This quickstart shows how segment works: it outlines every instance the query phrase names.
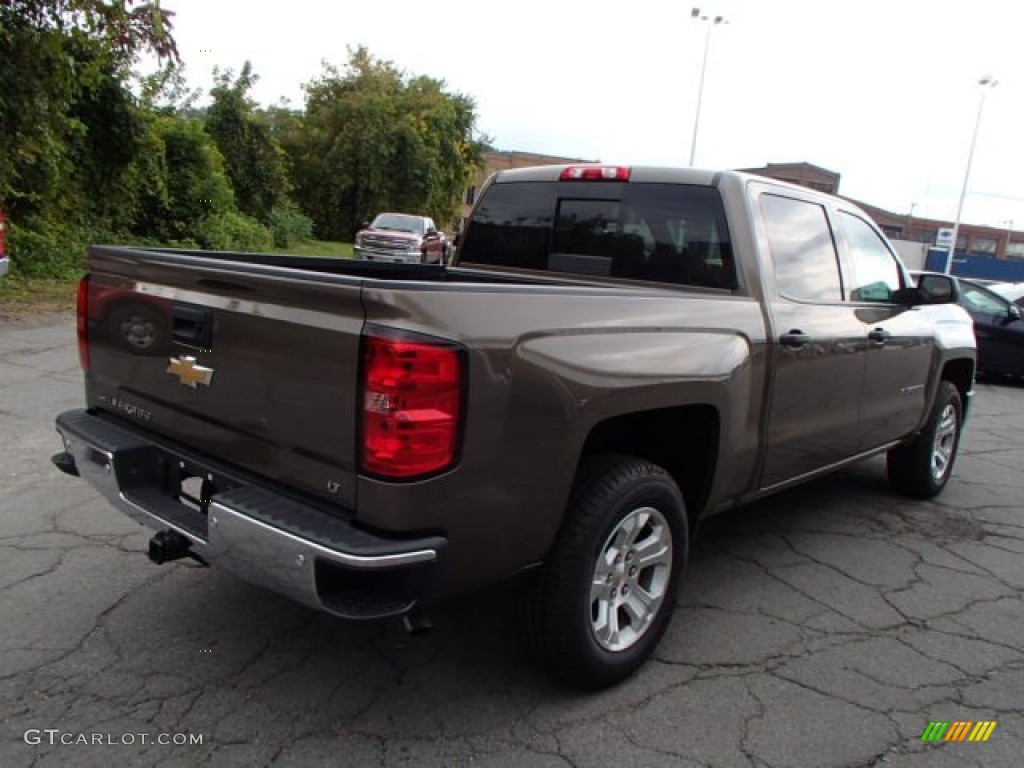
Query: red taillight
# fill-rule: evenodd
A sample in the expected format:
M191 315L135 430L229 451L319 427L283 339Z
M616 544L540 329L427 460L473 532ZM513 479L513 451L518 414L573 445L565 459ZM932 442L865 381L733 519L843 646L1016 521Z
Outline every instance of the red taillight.
M362 471L386 478L407 479L443 471L453 465L456 459L462 396L462 355L459 349L443 341L436 343L384 336L370 335L365 339L364 352L362 455Z
M630 168L619 166L570 166L561 171L560 180L594 180L617 181L628 181L630 176Z
M82 278L78 286L77 297L77 334L80 365L84 373L90 373L88 329L88 293L89 277Z

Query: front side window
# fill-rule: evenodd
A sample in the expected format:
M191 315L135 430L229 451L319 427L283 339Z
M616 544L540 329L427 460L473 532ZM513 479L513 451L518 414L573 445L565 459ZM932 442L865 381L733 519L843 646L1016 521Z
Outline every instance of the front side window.
M842 298L839 265L831 229L825 209L819 204L772 194L763 194L759 201L766 229L779 292L785 297L801 301L820 302L839 302Z
M849 246L854 272L853 283L850 290L850 299L854 301L875 302L893 302L895 293L902 287L899 267L894 257L880 236L863 219L842 211L840 215Z

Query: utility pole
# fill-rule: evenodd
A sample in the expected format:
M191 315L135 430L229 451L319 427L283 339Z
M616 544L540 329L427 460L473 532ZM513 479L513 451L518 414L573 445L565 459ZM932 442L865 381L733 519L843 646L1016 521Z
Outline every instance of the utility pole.
M691 18L703 23L707 23L707 27L699 85L689 163L690 167L694 165L703 95L712 30L714 26L724 23L728 23L723 16L710 17L702 14L699 8L693 7L691 14Z
M972 162L984 105L988 89L995 87L999 83L992 76L986 75L977 81L983 88L979 102L978 110L967 162L952 235L952 242L947 257L944 272L948 274L951 272L952 264L958 239L963 207L967 191Z

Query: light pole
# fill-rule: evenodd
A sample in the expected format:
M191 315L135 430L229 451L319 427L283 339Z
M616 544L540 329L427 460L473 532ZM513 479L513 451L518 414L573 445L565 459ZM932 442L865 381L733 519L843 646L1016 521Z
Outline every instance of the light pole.
M905 239L909 241L913 240L912 235L912 229L913 217L914 211L917 206L917 202L911 202L909 212L907 216L907 222L906 226L907 230Z
M1014 220L1010 219L1003 222L1007 225L1007 233L1006 246L1004 252L1004 258L1007 258L1009 255L1010 248L1013 231L1013 226Z
M691 14L691 18L701 22L707 23L707 28L700 79L689 162L690 167L694 165L698 134L703 92L704 88L706 71L712 28L717 24L728 23L723 16L716 16L712 18L702 14L699 8L693 7Z
M950 274L957 243L963 207L967 191L972 162L985 100L988 90L995 87L998 83L990 74L979 79L978 84L982 86L982 90L979 102L976 120L968 157L952 235L952 240L947 257L944 272Z

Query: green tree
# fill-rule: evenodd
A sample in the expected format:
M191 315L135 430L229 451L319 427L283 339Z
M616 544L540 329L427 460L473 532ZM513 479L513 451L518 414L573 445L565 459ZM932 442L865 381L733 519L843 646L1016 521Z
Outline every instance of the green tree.
M26 273L58 274L74 266L81 255L81 245L89 239L88 230L129 227L133 213L132 196L142 180L133 169L134 160L147 143L146 122L141 118L126 85L132 63L140 52L151 51L162 61L177 60L170 22L171 14L154 3L140 3L129 0L3 0L0 4L0 208L8 214L15 268Z
M234 195L225 171L223 158L211 138L206 134L200 121L179 116L163 116L156 119L155 129L162 145L162 165L166 180L166 196L154 199L155 207L150 210L142 229L163 240L176 241L187 241L194 238L202 220L209 216L218 216L236 211Z
M306 84L307 103L301 131L282 142L291 159L298 202L313 217L319 237L350 239L365 219L385 209L424 213L443 223L452 219L474 165L480 162L480 148L474 137L475 105L469 96L445 92L444 82L423 76L409 78L391 63L376 59L363 47L350 52L349 61L343 71L326 64L320 77Z
M291 185L287 171L285 154L260 116L248 94L258 78L252 71L250 63L246 62L237 78L232 80L233 72L215 72L215 84L210 93L212 102L205 114L205 128L214 139L225 160L227 173L231 181L239 208L243 212L264 222L269 222L274 208L286 206Z
M140 52L150 49L163 59L178 59L171 31L170 14L155 3L138 3L126 0L6 0L0 6L0 204L13 216L39 212L60 193L70 166L65 151L68 140L84 133L84 124L72 108L76 103L100 100L113 107L111 85L125 82L131 63Z

